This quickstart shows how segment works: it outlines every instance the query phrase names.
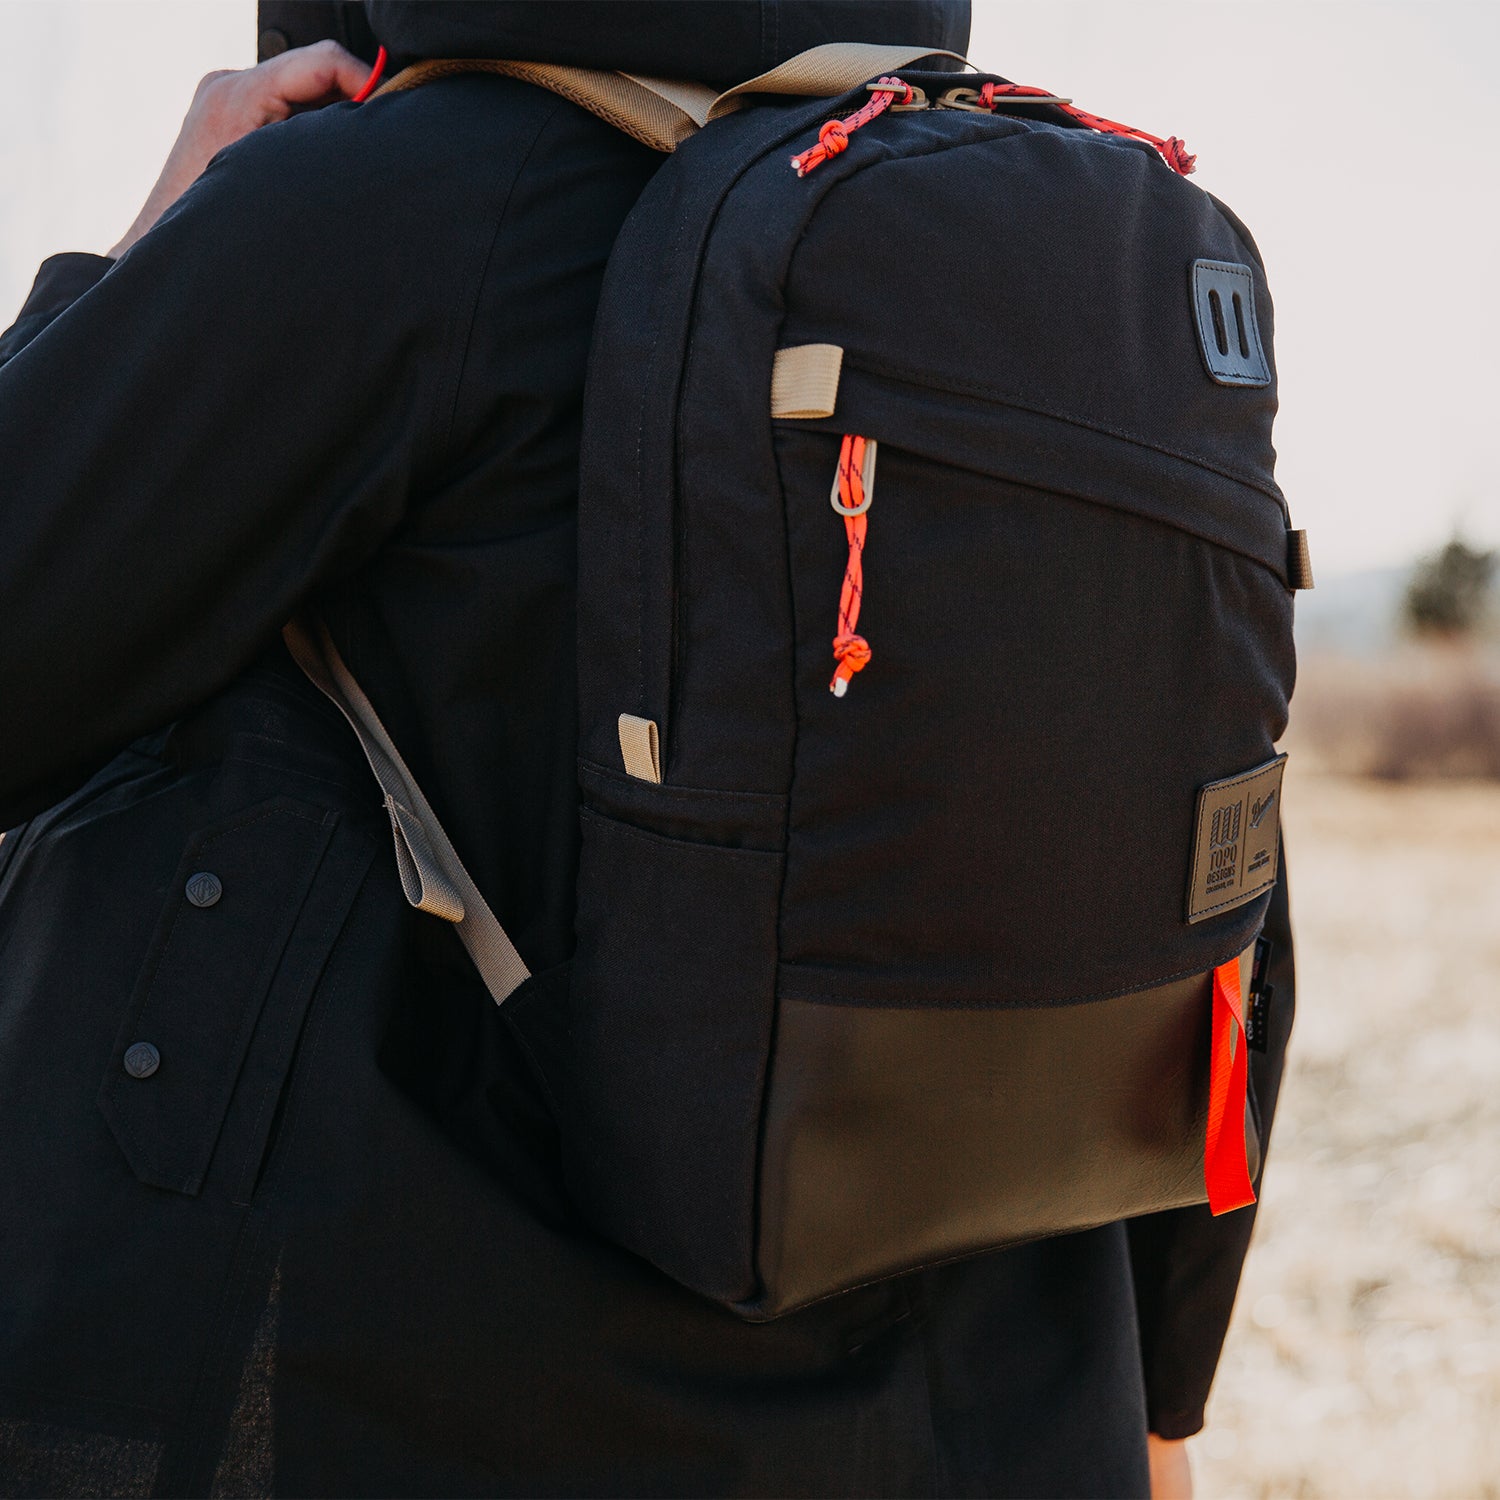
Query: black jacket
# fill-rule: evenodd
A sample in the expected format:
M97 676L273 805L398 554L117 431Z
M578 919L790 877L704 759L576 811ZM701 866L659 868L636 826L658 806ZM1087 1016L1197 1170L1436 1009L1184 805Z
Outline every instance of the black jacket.
M576 832L572 634L578 412L593 309L611 238L656 164L652 154L564 101L511 80L471 76L295 118L236 144L124 258L54 257L0 348L1 828L31 821L0 843L0 1149L9 1190L0 1248L0 1493L1141 1494L1147 1414L1169 1436L1195 1431L1229 1312L1250 1216L1214 1223L1196 1211L1055 1241L869 1288L764 1327L738 1323L582 1229L559 1186L548 1104L534 1068L564 1021ZM497 1013L447 930L404 906L373 786L343 723L300 679L277 640L281 622L307 602L318 606L537 978ZM833 33L963 48L962 5L756 5L559 7L550 20L559 60L680 72L729 83ZM373 28L407 56L470 49L517 56L516 5L374 6ZM632 13L631 41L660 38L661 55L580 52L570 15ZM202 908L184 894L196 873L215 874L221 895Z

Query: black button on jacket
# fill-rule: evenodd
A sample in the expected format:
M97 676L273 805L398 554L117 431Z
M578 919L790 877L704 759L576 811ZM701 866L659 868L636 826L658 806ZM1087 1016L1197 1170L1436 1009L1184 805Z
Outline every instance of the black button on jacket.
M586 1232L561 1191L543 1075L564 1018L576 838L572 630L579 407L593 311L611 238L656 164L654 155L563 100L509 79L470 76L294 118L237 143L118 264L83 254L54 257L0 348L0 826L15 828L0 844L0 1144L8 1201L0 1232L0 1492L156 1494L1144 1494L1146 1413L1169 1436L1198 1425L1248 1235L1248 1214L1215 1224L1195 1211L1050 1242L862 1290L763 1327L741 1323ZM497 1012L449 931L403 902L377 792L344 724L300 679L277 639L282 621L309 602L319 608L537 978ZM963 46L960 6L833 7L917 28L923 40ZM717 60L733 78L774 63L797 29L739 32L767 55ZM474 21L524 7L431 6L434 19ZM205 906L184 893L207 871L223 897ZM124 1058L144 1041L160 1061L148 1077ZM517 55L500 30L474 46Z

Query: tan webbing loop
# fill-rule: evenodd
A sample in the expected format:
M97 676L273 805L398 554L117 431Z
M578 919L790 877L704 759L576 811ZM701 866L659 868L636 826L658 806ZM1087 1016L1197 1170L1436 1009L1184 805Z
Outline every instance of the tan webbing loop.
M926 57L944 57L965 63L960 55L940 49L856 43L830 43L811 48L761 75L720 94L704 85L612 71L496 59L433 59L410 65L384 84L373 97L411 89L438 78L476 72L510 76L553 92L588 110L649 147L668 153L703 125L736 109L756 94L836 95L885 73Z
M1314 587L1312 564L1306 530L1288 530L1288 585L1294 591L1309 590Z
M841 346L826 344L807 344L779 349L774 356L771 386L771 415L773 419L811 419L832 417L835 409L844 351Z
M397 750L376 711L348 669L322 621L295 620L284 627L283 638L295 662L350 723L381 789L392 827L398 870L406 897L412 906L453 923L496 1004L503 1003L529 976L529 970L473 882L436 815Z
M627 773L633 777L655 784L661 784L661 777L658 727L654 721L629 714L620 714L618 721L618 733L623 762Z

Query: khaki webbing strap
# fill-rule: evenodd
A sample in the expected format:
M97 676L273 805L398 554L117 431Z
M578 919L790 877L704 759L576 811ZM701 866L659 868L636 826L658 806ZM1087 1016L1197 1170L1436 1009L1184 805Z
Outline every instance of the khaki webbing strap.
M561 95L653 149L669 153L704 124L735 110L756 94L835 95L925 57L944 57L965 63L961 56L941 49L856 43L830 43L809 49L761 75L721 94L701 84L609 71L497 59L432 59L408 66L381 87L374 97L410 89L439 78L469 73L489 73L513 77Z
M807 344L782 348L774 356L771 386L771 415L773 419L811 419L831 417L835 410L844 350L841 346L826 344Z
M660 81L617 72L494 59L438 59L417 63L403 70L377 91L376 97L413 88L442 77L479 72L513 77L563 96L653 149L669 153L706 121L708 107L716 97L713 89L690 83Z
M658 726L654 721L629 714L620 714L618 721L618 733L623 762L627 773L633 777L659 785L661 781Z
M283 629L284 642L297 665L339 710L353 728L382 792L391 822L399 874L406 897L412 906L452 922L496 1004L503 1003L529 976L529 970L473 882L436 815L405 764L375 710L348 669L322 621L294 620Z
M1288 585L1293 590L1311 590L1314 586L1314 581L1309 547L1306 530L1288 530Z
M621 73L620 76L633 82L664 103L673 105L689 116L699 129L708 122L709 111L718 96L710 86L679 80L671 80L631 73Z
M967 65L967 59L946 49L851 42L832 42L810 48L765 73L720 94L708 111L707 119L711 121L741 106L751 94L833 96L927 57L945 57Z

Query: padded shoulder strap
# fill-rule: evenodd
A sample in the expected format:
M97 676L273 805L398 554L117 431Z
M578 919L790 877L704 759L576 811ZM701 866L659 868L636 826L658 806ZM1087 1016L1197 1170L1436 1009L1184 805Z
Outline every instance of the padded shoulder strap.
M503 1003L530 975L527 967L472 880L437 817L396 748L374 708L347 667L321 619L295 620L283 628L287 649L303 672L338 708L354 730L382 792L392 826L398 869L409 904L453 923L496 1004Z
M377 93L401 92L442 77L478 72L511 76L564 96L652 148L668 153L707 122L732 111L756 94L834 95L926 56L960 57L940 49L832 42L809 50L723 94L697 84L608 71L496 59L433 59L407 67ZM282 632L291 655L310 680L335 704L354 730L383 793L391 823L402 887L411 905L454 923L497 1005L530 976L526 965L486 903L372 706L343 661L322 621L294 620Z
M437 59L420 62L403 70L377 91L377 95L407 90L442 77L478 72L514 77L565 97L654 149L669 153L707 122L734 111L756 94L836 95L877 76L931 55L965 61L956 54L939 49L855 43L830 43L809 49L763 74L719 95L705 85L618 72L497 59Z
M708 110L717 97L712 89L695 84L663 81L616 72L496 59L436 59L417 63L396 74L375 96L407 90L449 75L480 72L513 77L551 91L584 108L651 148L668 153L706 122Z

